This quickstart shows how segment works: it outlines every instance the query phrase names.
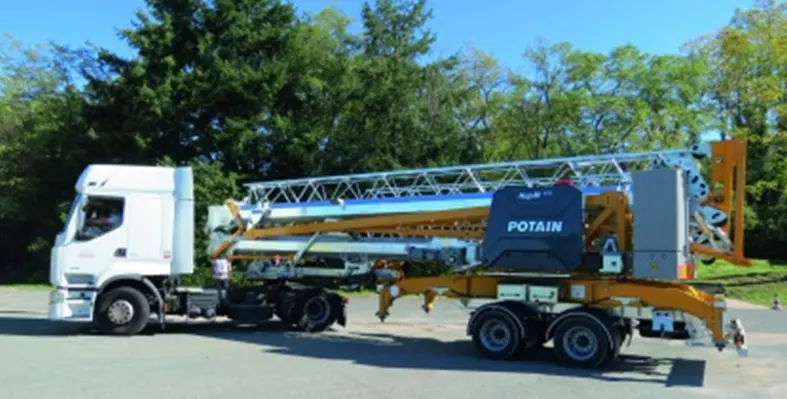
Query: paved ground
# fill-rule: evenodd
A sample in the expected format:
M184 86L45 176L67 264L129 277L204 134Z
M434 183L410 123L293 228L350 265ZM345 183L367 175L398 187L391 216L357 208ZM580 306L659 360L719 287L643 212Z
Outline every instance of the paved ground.
M349 328L317 336L288 332L276 325L252 331L223 326L177 326L166 333L127 338L78 335L72 327L55 326L44 320L47 293L0 289L0 399L95 398L133 399L298 398L443 398L556 397L611 398L663 398L665 394L678 398L787 398L787 314L751 307L730 312L744 320L752 341L749 358L740 358L731 351L719 353L710 348L689 348L678 342L635 340L620 366L604 373L569 370L556 366L546 353L529 360L498 362L477 357L464 334L465 312L449 301L439 302L433 314L423 315L416 300L398 302L389 321L382 325L373 318L375 306L373 299L352 299Z

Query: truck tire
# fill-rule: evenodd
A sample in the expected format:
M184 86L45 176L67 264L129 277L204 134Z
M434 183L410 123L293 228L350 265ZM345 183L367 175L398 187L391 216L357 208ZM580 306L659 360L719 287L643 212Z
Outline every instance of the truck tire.
M470 328L470 332L472 336L472 340L480 354L485 357L500 360L507 360L516 356L522 350L522 332L519 325L510 313L497 309L490 309L484 311L474 319Z
M291 311L288 319L292 319L298 328L307 332L321 332L326 330L336 322L340 311L329 298L328 293L323 290L303 290L296 295L295 306Z
M101 295L98 302L97 311L97 321L99 332L114 335L134 335L140 333L148 324L150 317L150 305L144 295L139 291L131 287L118 287L107 292Z
M619 335L600 323L590 318L578 315L569 317L562 321L556 327L554 335L554 351L559 363L565 366L579 368L597 368L606 364L611 360L615 358L620 349L621 343Z

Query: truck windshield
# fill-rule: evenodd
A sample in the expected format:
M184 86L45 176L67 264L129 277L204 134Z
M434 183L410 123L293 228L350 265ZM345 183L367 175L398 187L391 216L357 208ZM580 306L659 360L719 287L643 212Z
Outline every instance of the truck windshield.
M78 192L76 196L70 206L69 210L67 214L67 219L65 220L65 224L62 232L65 232L72 221L75 221L79 216L78 211L79 213L79 208L82 201L82 195Z

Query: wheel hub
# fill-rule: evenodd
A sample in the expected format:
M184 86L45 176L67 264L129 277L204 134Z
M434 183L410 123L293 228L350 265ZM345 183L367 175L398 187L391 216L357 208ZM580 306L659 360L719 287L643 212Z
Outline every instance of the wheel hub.
M575 360L580 361L586 361L594 356L598 349L598 343L593 333L586 328L577 326L572 328L564 335L563 344L566 353Z
M511 338L511 333L508 327L503 322L495 320L490 320L483 325L480 332L480 338L483 345L488 349L496 352L504 350L509 345Z
M318 297L314 297L307 300L304 306L305 314L313 323L317 324L325 322L330 316L329 306L323 298Z
M133 305L129 302L125 300L117 300L110 305L108 309L107 315L109 319L113 324L118 325L123 325L129 323L133 318L135 313Z

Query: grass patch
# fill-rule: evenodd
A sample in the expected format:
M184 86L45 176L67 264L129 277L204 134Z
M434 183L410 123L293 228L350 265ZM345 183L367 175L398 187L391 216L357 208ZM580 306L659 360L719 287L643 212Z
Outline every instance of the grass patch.
M753 267L739 267L723 261L718 261L712 265L700 265L698 272L698 281L721 284L725 287L728 297L771 307L774 294L778 294L782 300L787 300L787 264L778 264L762 260L753 260Z
M350 291L338 290L337 293L343 296L350 298L364 298L371 297L376 295L376 292L374 290L370 290Z
M0 288L9 288L21 290L34 291L50 291L53 287L47 284L11 284L9 285L0 285Z

